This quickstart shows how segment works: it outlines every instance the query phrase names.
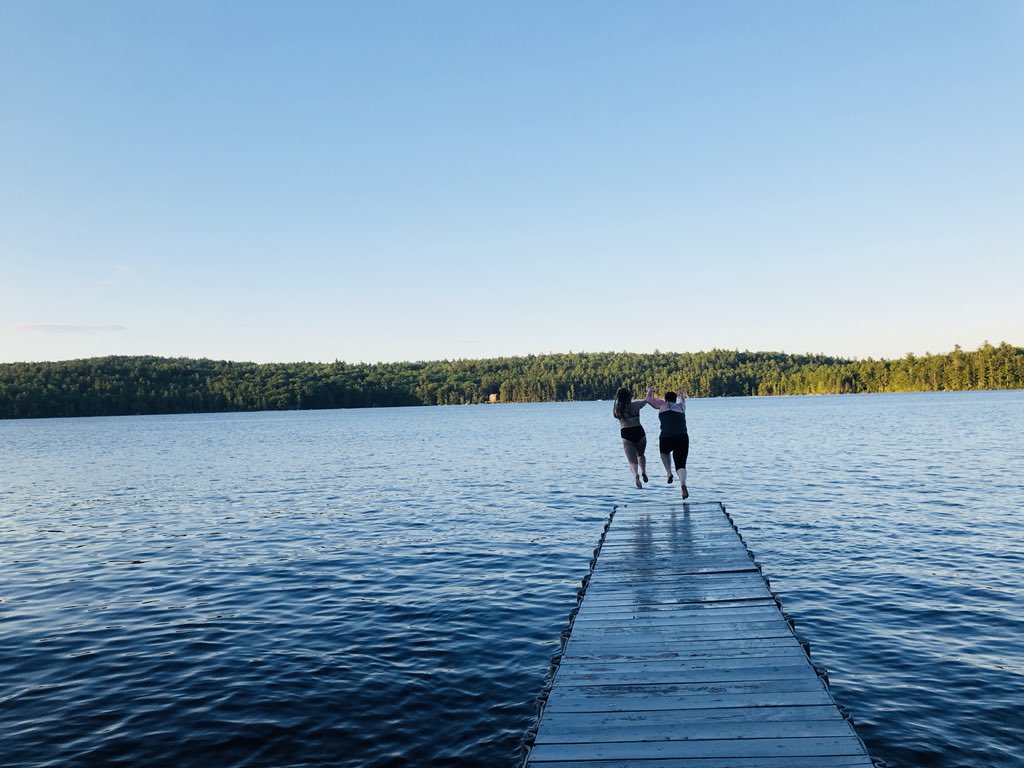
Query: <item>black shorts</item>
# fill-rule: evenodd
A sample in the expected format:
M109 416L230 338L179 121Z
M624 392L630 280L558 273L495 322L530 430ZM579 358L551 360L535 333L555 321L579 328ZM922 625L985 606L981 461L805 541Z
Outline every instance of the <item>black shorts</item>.
M628 427L620 429L620 435L622 439L630 442L639 447L641 444L646 442L646 434L644 428L641 426L637 426L633 427Z
M665 454L672 453L676 469L680 469L685 468L688 455L689 445L689 441L688 434L669 436L670 437L661 436L659 440L659 445L660 453Z

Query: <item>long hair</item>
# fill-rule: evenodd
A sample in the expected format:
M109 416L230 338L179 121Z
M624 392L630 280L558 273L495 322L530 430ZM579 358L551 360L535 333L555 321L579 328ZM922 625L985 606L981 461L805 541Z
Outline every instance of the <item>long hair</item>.
M618 389L616 396L616 403L613 409L613 418L628 418L636 415L631 404L631 391L624 387Z

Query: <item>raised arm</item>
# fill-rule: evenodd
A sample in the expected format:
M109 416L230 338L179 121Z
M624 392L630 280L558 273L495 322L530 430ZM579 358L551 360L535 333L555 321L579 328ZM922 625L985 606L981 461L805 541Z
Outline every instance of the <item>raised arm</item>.
M654 387L649 387L647 391L645 401L654 407L660 409L665 406L665 401L654 396Z

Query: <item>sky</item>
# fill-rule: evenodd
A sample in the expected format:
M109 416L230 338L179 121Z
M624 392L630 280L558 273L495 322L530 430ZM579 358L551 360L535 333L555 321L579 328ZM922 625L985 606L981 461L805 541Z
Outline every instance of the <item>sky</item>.
M304 2L4 0L0 4L0 363L142 354L256 361L405 361L497 357L557 352L749 350L885 359L1024 339L1024 3L1017 1L874 0L605 2L590 0Z

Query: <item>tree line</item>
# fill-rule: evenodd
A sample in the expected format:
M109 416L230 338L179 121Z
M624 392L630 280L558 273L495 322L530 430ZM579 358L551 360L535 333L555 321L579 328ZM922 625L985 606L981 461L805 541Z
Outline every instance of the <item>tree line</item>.
M1004 344L985 344L977 350L918 356L911 354L898 360L855 360L824 356L721 350L693 353L569 353L483 359L369 364L313 363L269 364L144 356L117 356L54 362L0 364L0 418L21 418L467 404L486 402L531 402L610 399L621 385L638 395L650 384L660 390L683 387L694 397L998 389L1024 388L1024 348Z

